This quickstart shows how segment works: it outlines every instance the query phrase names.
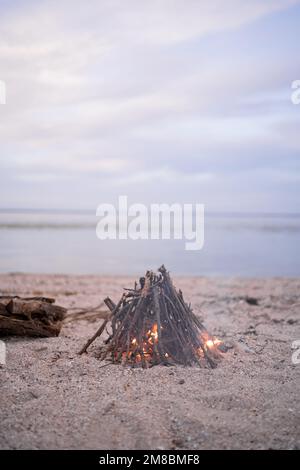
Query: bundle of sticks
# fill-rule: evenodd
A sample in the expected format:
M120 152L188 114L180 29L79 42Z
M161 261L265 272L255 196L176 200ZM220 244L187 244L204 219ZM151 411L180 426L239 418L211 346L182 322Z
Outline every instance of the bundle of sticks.
M165 267L161 266L157 274L150 271L136 283L133 289L126 289L117 305L108 297L104 301L110 311L109 315L104 321L93 337L89 339L79 353L84 353L97 337L101 336L105 329L108 336L100 350L99 354L100 360L109 359L113 362L127 364L134 367L138 366L147 367L159 364L170 365L178 364L187 365L199 364L215 367L221 355L218 347L220 341L209 335L200 320L184 300L182 292L176 290Z

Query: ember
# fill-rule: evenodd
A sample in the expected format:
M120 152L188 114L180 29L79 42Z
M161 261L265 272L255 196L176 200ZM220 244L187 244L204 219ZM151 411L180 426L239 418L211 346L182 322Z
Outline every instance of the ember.
M182 292L176 290L166 269L163 265L159 270L159 274L148 271L144 277L140 279L139 287L136 283L134 289L127 289L116 306L108 297L105 302L111 312L109 317L105 320L99 329L81 350L80 354L86 351L90 345L105 329L110 322L110 330L104 346L100 350L100 360L109 358L112 362L138 366L147 367L159 364L170 365L178 364L187 365L197 364L202 365L207 364L214 368L221 356L218 347L221 341L209 335L199 319L193 312L190 306L185 303Z

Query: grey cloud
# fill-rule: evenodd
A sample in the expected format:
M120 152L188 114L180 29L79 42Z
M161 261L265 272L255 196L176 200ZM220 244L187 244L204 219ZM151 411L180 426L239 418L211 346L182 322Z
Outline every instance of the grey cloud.
M0 62L8 90L8 104L0 109L1 169L1 205L27 202L31 206L38 197L38 204L60 204L60 196L66 206L78 204L92 205L97 203L103 188L112 198L120 190L144 197L143 188L157 197L204 197L216 205L236 204L233 193L249 179L259 181L255 168L284 168L286 182L290 177L289 168L298 169L294 159L300 145L296 139L298 117L296 109L291 110L290 103L273 97L296 75L297 65L289 56L272 57L266 62L254 55L248 57L237 48L233 57L230 47L205 49L211 37L232 32L239 36L243 30L257 20L298 3L293 1L245 2L241 0L231 0L225 4L219 0L201 2L177 0L163 2L117 1L86 2L53 0L44 2L31 1L13 7L10 3L2 7L0 23ZM264 176L270 183L270 193L274 194L280 185L274 176L265 172ZM56 178L57 193L52 190ZM176 186L180 178L180 191ZM14 185L20 195L16 196Z

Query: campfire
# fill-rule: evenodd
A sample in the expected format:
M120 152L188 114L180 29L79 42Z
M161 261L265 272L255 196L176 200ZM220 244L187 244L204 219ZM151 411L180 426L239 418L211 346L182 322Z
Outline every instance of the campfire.
M108 359L114 363L146 368L159 364L168 365L180 364L185 366L195 364L215 367L221 356L219 348L221 341L209 334L191 308L184 300L181 290L176 290L166 269L162 266L157 274L150 271L136 283L133 289L126 289L117 305L108 297L104 301L110 311L110 315L106 318L96 333L85 345L81 350L80 354L84 353L94 340L106 330L108 336L99 352L100 360Z

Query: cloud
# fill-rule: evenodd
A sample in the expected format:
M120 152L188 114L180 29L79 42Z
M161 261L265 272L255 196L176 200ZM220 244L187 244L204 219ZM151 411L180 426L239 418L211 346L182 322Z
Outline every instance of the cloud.
M299 110L291 107L289 96L291 81L296 78L297 65L289 50L297 30L289 26L297 1L283 0L255 1L229 0L225 6L221 0L199 1L172 0L144 2L133 0L110 0L83 2L67 0L8 2L0 5L0 59L2 74L7 86L7 105L0 107L1 175L0 195L5 204L18 203L18 196L11 197L16 180L25 192L19 198L20 204L37 200L40 206L40 182L44 187L43 204L60 203L52 195L55 174L60 185L59 196L65 194L65 203L93 205L99 202L98 187L105 187L107 194L115 195L120 185L134 194L134 186L152 185L152 192L162 196L199 197L199 187L203 188L207 200L226 205L235 204L235 194L224 181L245 181L253 169L276 166L282 170L284 152L285 176L299 169L294 157L299 149L298 128ZM289 34L279 39L276 28L289 29ZM215 186L222 192L222 197L215 198ZM85 190L76 192L74 180ZM273 178L272 192L277 191ZM176 190L180 179L180 195ZM278 40L282 48L279 55ZM167 188L164 195L162 184Z
M128 185L135 184L140 185L146 183L152 183L155 181L156 184L171 184L176 183L180 180L181 184L202 183L208 183L213 180L214 176L212 173L196 172L192 173L188 173L176 171L166 167L155 170L150 170L142 172L137 172L131 175L126 174L118 178L114 178L113 184L118 186L128 187Z

